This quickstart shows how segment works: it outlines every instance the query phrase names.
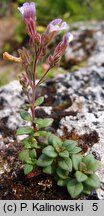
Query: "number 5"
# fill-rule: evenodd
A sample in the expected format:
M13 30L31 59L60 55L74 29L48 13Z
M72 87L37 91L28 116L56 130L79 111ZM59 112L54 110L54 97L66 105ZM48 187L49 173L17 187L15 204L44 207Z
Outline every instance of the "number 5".
M92 209L93 211L97 211L98 209L98 203L93 203Z

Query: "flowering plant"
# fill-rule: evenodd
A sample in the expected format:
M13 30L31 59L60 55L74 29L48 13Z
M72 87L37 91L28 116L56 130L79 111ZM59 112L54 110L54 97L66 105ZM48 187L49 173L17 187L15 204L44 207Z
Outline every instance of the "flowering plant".
M23 109L20 113L22 119L28 122L31 122L31 126L22 127L17 130L17 135L28 135L22 141L24 147L22 151L20 152L19 157L24 163L23 169L25 174L27 175L33 172L34 176L38 175L43 172L43 173L50 174L54 176L59 186L66 186L69 193L72 198L76 197L83 192L89 195L93 188L97 188L100 184L98 176L95 173L99 166L99 162L94 158L92 154L86 156L80 153L82 149L78 146L77 141L71 140L66 140L62 141L60 138L49 131L44 129L48 127L53 123L53 118L36 118L35 111L37 106L41 105L44 101L44 97L42 96L36 99L36 91L38 87L43 81L49 71L54 67L59 66L62 57L69 43L73 39L73 35L69 32L64 35L62 40L56 47L53 54L50 54L48 58L48 67L38 82L36 84L36 70L38 62L43 60L46 55L47 47L56 36L63 30L67 30L68 26L66 22L64 22L60 19L56 19L50 22L46 29L45 33L41 35L37 32L36 27L36 13L35 2L25 3L24 2L23 6L18 8L18 9L22 15L23 20L26 26L27 32L29 36L30 54L28 50L24 47L18 50L19 57L15 57L6 52L3 55L3 59L17 62L23 65L25 71L19 75L19 80L22 86L23 90L26 95L28 99L28 105L24 111ZM28 111L29 108L31 112Z

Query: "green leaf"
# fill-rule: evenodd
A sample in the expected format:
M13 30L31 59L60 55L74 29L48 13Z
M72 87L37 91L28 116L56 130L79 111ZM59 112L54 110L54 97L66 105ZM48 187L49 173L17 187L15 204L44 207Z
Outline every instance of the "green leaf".
M53 119L51 118L44 118L46 119L38 118L40 119L36 119L36 121L35 121L38 126L38 128L41 128L48 127L53 123Z
M69 172L60 168L59 166L56 171L58 176L62 179L64 179L68 178L68 176Z
M72 162L70 158L65 158L63 159L58 161L58 163L59 167L67 171L71 172L72 170Z
M27 149L32 148L37 148L37 142L35 138L33 137L28 137L22 140L23 145L24 143L25 148L29 148Z
M45 130L41 130L39 131L34 133L34 137L47 136L48 136L52 133L51 132L43 131Z
M65 179L63 180L64 179L60 179L57 181L57 185L60 186L64 187L68 185L67 184L70 178Z
M81 155L73 154L72 156L72 160L73 168L76 170L80 169L79 168L80 163L82 160L82 156Z
M37 106L41 105L44 101L44 97L42 96L38 98L35 102L35 106Z
M35 132L34 135L34 137L39 137L40 136L39 132Z
M70 180L69 180L67 184L67 189L69 193L72 198L75 198L80 195L83 190L83 184L78 182L74 179Z
M30 127L23 127L19 129L18 129L16 133L16 135L25 135L32 134L33 133L33 129Z
M91 170L95 172L97 171L100 166L100 161L97 161L92 154L90 154L88 155L83 158L83 162L86 164L87 168L87 170Z
M48 143L52 145L56 143L57 144L60 146L62 146L62 142L60 138L57 136L53 134L52 134L50 135L49 135L48 139Z
M92 174L92 176L91 174L85 182L86 184L94 188L99 188L100 186L100 181L97 175L96 174Z
M86 180L87 180L88 177L86 177L88 176L83 173L79 171L76 171L75 176L78 182L82 182Z
M43 154L38 158L37 162L37 166L46 167L52 164L53 160L54 159L50 158L44 154Z
M76 154L79 153L82 149L80 147L76 147L68 153L72 154Z
M79 166L79 170L82 172L88 172L87 169L87 167L85 163L81 162L80 162Z
M90 195L92 190L92 187L91 187L87 185L83 184L83 193L88 194L86 195Z
M69 158L69 152L67 150L63 150L65 151L59 152L59 156L63 158Z
M23 150L19 153L19 159L23 161L26 161L27 158L28 160L29 156L29 150L27 149Z
M25 159L25 163L33 165L33 163L31 157Z
M26 175L30 173L33 169L33 166L28 164L25 164L23 168L24 170L24 174Z
M31 117L30 113L26 112L28 111L23 110L21 112L20 110L20 115L22 119L28 121L32 121L32 117Z
M66 140L63 142L63 146L69 151L73 150L77 144L77 141L71 140Z
M55 167L54 167L50 165L50 166L45 167L43 168L43 172L47 174L53 174L55 171Z
M52 134L48 136L48 142L50 145L54 145L53 146L57 152L60 152L60 148L62 148L62 142L60 138L53 134Z
M87 165L89 165L89 163L94 161L94 156L91 154L87 154L89 155L84 156L82 161Z
M37 154L35 149L33 149L29 151L29 156L34 159L35 157L36 159Z
M43 153L49 157L53 158L57 157L57 154L52 146L48 145L50 146L45 147L42 151L42 153Z

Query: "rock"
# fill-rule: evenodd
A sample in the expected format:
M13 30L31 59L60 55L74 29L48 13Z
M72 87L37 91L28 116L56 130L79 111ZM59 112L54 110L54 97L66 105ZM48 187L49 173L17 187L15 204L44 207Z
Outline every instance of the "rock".
M24 124L20 117L19 112L20 108L21 109L25 102L25 97L24 99L22 89L18 81L14 81L4 87L0 89L0 117L1 121L0 128L0 133L1 133L5 134L3 133L7 132L7 134L9 133L13 134L11 133L16 130L20 124L21 125Z
M103 37L104 32L103 31L104 26L104 22L99 23L97 22L85 22L87 23L80 22L77 23L77 22L72 25L72 32L74 37L74 39L69 46L66 51L65 55L64 64L64 68L68 69L69 68L78 64L80 65L82 62L86 62L90 57L91 55L91 58L89 61L99 62L99 60L96 61L97 57L104 63L103 56L104 54L100 56L99 56L98 52L100 52L104 53L104 40L102 39ZM95 52L97 55L95 59L92 55ZM77 27L77 31L73 29L76 29Z

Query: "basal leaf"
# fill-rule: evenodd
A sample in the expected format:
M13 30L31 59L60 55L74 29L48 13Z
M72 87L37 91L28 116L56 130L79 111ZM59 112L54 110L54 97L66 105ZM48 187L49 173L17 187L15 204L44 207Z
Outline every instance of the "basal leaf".
M73 150L77 144L77 142L73 140L66 140L63 142L63 146L69 151Z
M27 158L28 160L29 156L29 150L27 149L22 150L19 154L19 159L23 161L26 161Z
M30 127L21 127L23 128L19 128L16 133L16 135L25 135L32 134L33 133L33 129Z
M64 187L68 185L67 184L70 178L65 179L63 180L64 179L60 179L57 181L57 185L60 186Z
M74 179L70 180L69 180L67 184L67 189L70 195L73 199L80 195L83 190L83 184L78 182Z
M82 160L82 156L81 155L73 154L72 156L72 160L73 168L76 170L80 169L79 168L80 163Z
M91 174L85 182L85 184L86 184L94 188L99 188L100 186L100 181L97 175L96 174L92 174L92 176Z
M83 182L83 193L84 193L88 195L90 195L92 190L92 187L89 186L84 184Z
M86 172L87 175L87 171L88 173L87 167L85 163L81 161L79 165L79 170L82 172Z
M76 154L80 152L81 152L82 149L81 148L76 146L75 148L74 148L70 151L68 152L71 154Z
M23 168L24 170L24 174L26 175L30 173L33 169L33 166L28 164L25 164Z
M48 157L53 158L57 157L57 154L54 149L53 146L50 145L46 147L42 150L42 154L43 153L48 156Z
M60 168L59 166L56 171L58 176L62 179L64 179L68 178L68 176L69 172Z
M84 157L83 158L83 162L87 165L91 162L95 161L94 160L94 156L91 154L89 154Z
M33 137L29 137L31 136L28 137L23 140L22 141L23 145L24 143L25 148L29 148L27 149L32 148L36 148L37 146L37 142L35 138Z
M50 145L54 145L53 146L57 152L60 152L60 148L62 148L62 142L60 138L53 134L52 134L48 136L48 142Z
M79 171L76 171L75 176L78 182L85 182L83 181L87 180L88 177L86 177L88 176L83 173Z
M35 157L36 159L37 154L35 149L33 149L29 151L29 156L34 159Z
M59 152L59 156L63 158L69 158L69 152L67 150L63 150L65 151Z
M100 166L100 161L97 161L92 154L90 154L88 155L83 158L83 162L86 164L87 168L87 170L91 170L95 172L96 171L97 171Z
M43 172L47 174L53 174L55 171L55 166L54 168L51 164L50 166L47 166L43 168Z
M67 171L71 172L72 170L72 160L69 158L65 158L58 161L58 163L59 167Z
M53 160L54 159L47 156L44 154L43 154L38 158L37 162L37 166L46 167L52 164Z

